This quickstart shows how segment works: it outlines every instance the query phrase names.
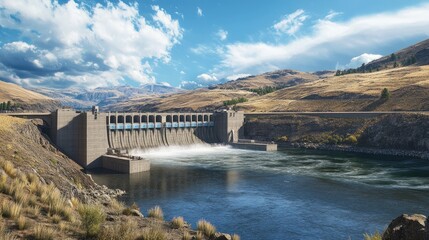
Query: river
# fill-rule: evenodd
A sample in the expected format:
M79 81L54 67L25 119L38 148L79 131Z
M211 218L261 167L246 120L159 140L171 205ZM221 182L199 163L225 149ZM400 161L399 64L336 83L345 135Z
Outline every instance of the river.
M100 172L93 173L93 179L98 183L113 188L118 188L128 191L121 199L129 204L136 202L145 214L150 207L158 205L163 209L167 221L176 216L183 216L194 228L199 219L203 218L214 224L220 232L238 233L243 240L252 239L345 239L363 239L363 234L384 230L392 219L403 213L417 213L428 214L429 204L429 161L417 159L305 150L283 150L276 152L260 152L234 149L224 146L193 145L195 146L159 148L148 151L133 150L133 154L149 159L152 167L150 172L129 175Z

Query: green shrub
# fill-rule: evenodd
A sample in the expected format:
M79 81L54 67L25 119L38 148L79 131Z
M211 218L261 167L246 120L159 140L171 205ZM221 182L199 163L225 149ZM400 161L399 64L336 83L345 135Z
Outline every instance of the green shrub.
M276 138L275 137L275 141L280 142L287 142L288 141L288 137L286 136L280 136Z
M382 100L386 100L390 99L390 93L388 89L386 88L384 88L381 93L380 98Z
M240 98L232 98L234 99L224 101L223 104L225 106L235 105L239 103L247 102L248 100L249 99L242 97L238 97Z
M78 210L79 214L81 218L81 226L85 231L87 237L93 237L97 235L99 233L100 227L105 220L105 214L101 206L95 205L88 205L84 204L86 205L81 205Z
M349 135L348 137L344 139L344 142L350 144L357 144L358 142L357 137L353 135Z

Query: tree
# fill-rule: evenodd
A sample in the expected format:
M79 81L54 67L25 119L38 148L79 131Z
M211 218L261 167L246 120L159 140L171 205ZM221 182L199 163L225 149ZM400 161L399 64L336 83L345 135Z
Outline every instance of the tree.
M396 61L397 57L393 52L390 57L391 62L392 61Z
M395 60L393 67L396 68L398 67L398 65L396 61Z
M386 88L384 88L381 93L380 99L384 100L388 100L390 97L390 93L388 89Z
M6 110L11 110L11 101L8 101L6 104Z

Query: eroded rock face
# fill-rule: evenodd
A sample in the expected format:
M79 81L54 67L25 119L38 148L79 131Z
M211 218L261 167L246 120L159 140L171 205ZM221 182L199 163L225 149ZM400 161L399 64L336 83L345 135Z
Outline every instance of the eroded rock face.
M403 214L392 221L384 233L382 237L383 240L429 240L428 235L428 231L427 220L426 216L418 214L411 215Z

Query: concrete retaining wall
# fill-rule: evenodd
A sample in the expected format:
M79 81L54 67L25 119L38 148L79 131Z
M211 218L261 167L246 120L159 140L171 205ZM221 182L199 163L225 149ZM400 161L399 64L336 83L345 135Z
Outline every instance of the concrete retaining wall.
M149 171L150 169L150 162L147 160L139 159L141 160L133 160L129 158L122 157L111 155L103 155L102 158L102 167L106 169L118 172L125 173L136 173L140 172Z

